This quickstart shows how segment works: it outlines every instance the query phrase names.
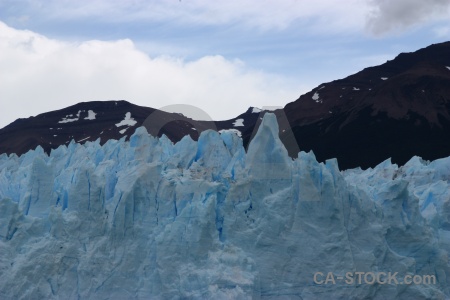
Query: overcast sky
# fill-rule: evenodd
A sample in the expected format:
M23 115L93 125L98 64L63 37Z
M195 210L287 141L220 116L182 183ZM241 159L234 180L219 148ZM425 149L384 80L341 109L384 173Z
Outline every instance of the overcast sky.
M450 40L450 0L242 0L236 1L180 0L149 1L137 0L0 0L0 129L16 119L66 107L82 101L124 99L136 104L157 108L172 104L190 104L199 107L216 120L232 118L252 106L282 106L322 83L345 77L366 67L380 64L402 52L411 52L434 43Z

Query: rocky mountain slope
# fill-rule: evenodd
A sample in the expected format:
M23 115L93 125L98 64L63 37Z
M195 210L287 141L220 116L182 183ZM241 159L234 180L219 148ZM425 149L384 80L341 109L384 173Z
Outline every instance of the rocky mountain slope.
M450 42L430 46L413 53L402 53L394 59L379 66L367 68L349 77L320 85L294 102L287 104L284 109L301 150L313 150L319 161L334 157L338 158L340 167L349 168L360 166L364 168L372 167L390 156L395 163L403 164L415 155L431 160L450 155Z

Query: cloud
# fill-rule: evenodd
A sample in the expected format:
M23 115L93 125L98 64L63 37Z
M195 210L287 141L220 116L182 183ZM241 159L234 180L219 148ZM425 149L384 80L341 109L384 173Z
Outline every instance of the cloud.
M237 0L226 1L192 0L147 1L143 0L124 1L94 0L89 1L49 0L20 1L15 0L14 5L15 9L14 14L19 17L28 16L53 22L57 20L78 20L87 19L102 23L147 23L161 22L169 24L196 26L221 26L225 25L264 30L282 30L294 25L303 27L298 30L319 30L329 32L340 30L350 31L363 29L364 21L368 6L364 1L354 0L347 0L344 6L339 1L319 0L312 1L308 0ZM6 9L6 5L2 8Z
M430 0L426 1L422 0L369 0L369 4L373 7L368 17L366 25L367 29L373 34L379 36L395 31L402 31L411 27L433 21L441 20L450 17L450 1L446 0Z
M394 32L401 32L410 28L438 20L448 20L450 16L450 0L358 0L334 1L326 0L236 0L226 1L190 0L148 1L144 0L122 1L98 0L83 1L61 0L0 0L0 18L21 27L25 24L61 24L71 22L82 27L84 23L105 25L127 25L153 26L159 24L170 27L184 29L179 26L187 26L191 28L209 26L225 26L241 30L280 31L288 29L315 34L347 34L368 32L372 35L380 36Z
M166 56L150 57L136 48L132 40L103 41L95 40L78 43L70 43L49 38L30 31L14 29L0 22L0 103L1 109L0 128L20 117L26 117L40 113L65 107L82 101L124 99L136 104L157 108L172 104L189 104L197 106L207 112L214 119L227 119L235 116L250 106L276 105L295 100L304 89L297 83L287 78L250 69L240 60L228 60L221 56L206 56L193 61L186 61L180 58Z

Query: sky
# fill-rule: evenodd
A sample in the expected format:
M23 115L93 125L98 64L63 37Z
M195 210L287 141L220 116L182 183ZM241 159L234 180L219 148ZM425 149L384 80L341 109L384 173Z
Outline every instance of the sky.
M99 100L126 100L135 104L162 109L180 104L191 105L202 110L214 120L230 119L246 111L248 107L283 106L322 83L346 77L367 67L381 64L403 52L411 52L432 44L450 40L450 0L230 0L226 1L198 0L162 0L158 1L128 0L0 0L0 129L18 118L25 118L49 111L59 109L81 102Z

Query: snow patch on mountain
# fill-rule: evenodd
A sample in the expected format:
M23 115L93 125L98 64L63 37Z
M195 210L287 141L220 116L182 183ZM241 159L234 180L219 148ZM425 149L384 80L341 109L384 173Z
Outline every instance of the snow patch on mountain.
M260 113L262 110L256 107L253 107L252 109L252 113Z
M319 93L317 92L315 92L312 97L312 101L313 100L317 102L318 102L319 98Z
M244 119L238 119L233 122L233 126L236 127L244 126Z
M85 118L83 119L88 120L95 120L96 118L96 113L92 110L88 110L88 116Z
M133 118L131 117L131 113L129 112L128 111L125 115L125 119L120 122L114 125L118 127L125 126L132 126L136 125L137 121Z
M80 116L80 115L82 111L80 109L76 115L76 117L75 118L73 114L65 115L67 116L57 123L69 123L74 122L79 120Z
M78 143L88 140L90 137L91 136L84 138L76 142Z

